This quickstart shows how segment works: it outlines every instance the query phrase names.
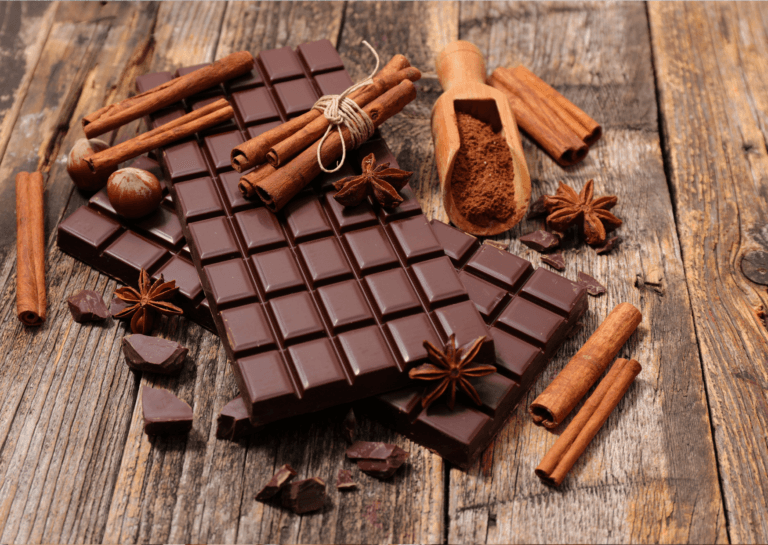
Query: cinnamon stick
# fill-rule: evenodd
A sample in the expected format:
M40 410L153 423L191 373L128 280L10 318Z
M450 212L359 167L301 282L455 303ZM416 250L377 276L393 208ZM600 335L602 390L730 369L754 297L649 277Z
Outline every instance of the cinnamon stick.
M619 358L614 364L584 405L542 460L535 470L535 474L546 484L556 487L560 484L623 397L636 377L643 369L635 359L629 360Z
M89 156L85 160L92 172L96 172L111 168L127 160L138 156L146 152L169 144L221 123L234 116L234 111L226 99L223 98L161 126L107 149Z
M255 188L258 183L273 174L276 170L273 166L268 163L264 163L251 172L241 177L238 187L243 194L247 197L252 198L256 196L255 192Z
M560 117L576 134L583 141L590 146L596 142L602 135L601 125L552 87L545 82L524 66L520 65L509 71L520 81L535 91L541 96L545 97Z
M264 162L267 154L276 144L291 136L316 119L322 116L322 112L312 109L304 114L288 121L234 148L231 153L232 167L239 172L242 172ZM379 71L376 77L406 69L411 66L409 62L402 54L397 54ZM354 100L365 88L361 88L349 96Z
M246 177L241 178L239 186L245 197L259 196L269 209L275 212L281 209L312 180L321 172L317 157L318 140L290 162L256 184L251 184ZM377 127L401 110L416 97L416 88L410 80L405 80L371 102L363 109ZM332 131L325 140L321 149L321 159L324 165L330 165L342 156L342 138L337 131ZM351 137L345 126L342 130L345 145L350 153Z
M601 137L602 129L597 122L526 68L518 65L515 69L497 68L489 79L489 84L505 93L519 126L553 158L562 166L572 166L585 158L591 145Z
M324 115L320 115L291 136L275 144L266 155L266 161L277 168L284 164L323 136L330 123ZM363 107L382 94L404 80L417 81L421 76L421 72L416 67L409 67L399 71L381 74L373 79L373 83L360 89L354 93L354 97L350 97L358 106Z
M629 303L621 303L613 309L604 321L552 382L532 403L529 410L535 424L549 428L553 428L560 424L593 385L638 326L642 319L642 315L638 309Z
M41 172L20 172L15 177L16 193L17 246L17 315L23 324L29 326L40 326L46 318L46 306L44 220L43 180Z
M216 61L212 64L137 95L126 99L118 103L106 106L84 117L82 123L86 137L90 139L120 127L131 121L138 119L206 89L213 87L229 79L245 74L254 67L254 59L250 52L239 51Z

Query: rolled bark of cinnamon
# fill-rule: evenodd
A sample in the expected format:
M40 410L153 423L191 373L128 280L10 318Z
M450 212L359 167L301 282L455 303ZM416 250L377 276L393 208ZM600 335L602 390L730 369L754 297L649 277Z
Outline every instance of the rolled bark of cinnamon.
M241 177L239 184L239 188L245 197L253 198L256 196L255 189L256 185L261 181L273 174L276 170L273 166L268 163L264 163L251 172ZM248 188L248 193L247 191L243 188Z
M256 184L251 184L247 177L241 178L239 185L241 191L247 198L257 195L273 213L281 209L312 180L321 172L318 162L317 150L320 142L319 140L290 162ZM368 104L363 110L369 115L375 127L378 127L388 119L400 111L416 97L416 88L410 80L405 80ZM328 165L342 156L342 138L335 128L323 142L320 158L324 165ZM351 151L351 137L349 131L345 126L342 130L346 150Z
M126 99L118 103L106 106L84 117L82 123L86 137L90 139L120 127L131 121L138 119L206 89L212 87L232 78L245 74L254 67L254 59L250 52L239 51L216 61L212 64L137 95Z
M534 401L529 408L534 423L548 428L553 428L560 424L602 374L621 348L636 329L642 319L642 315L638 309L629 303L621 303L613 309L604 321L552 382Z
M556 487L560 484L623 397L636 377L643 369L635 359L629 360L619 358L614 364L584 405L542 460L535 470L535 474L546 484Z
M182 139L201 131L219 124L234 116L234 111L226 99L223 98L150 131L141 134L122 143L89 156L85 159L91 171L95 172L115 166L120 163L149 151Z
M489 84L506 94L519 126L553 158L562 166L571 166L586 158L590 145L599 139L602 133L601 126L584 112L522 65L513 69L497 68L489 79Z
M322 115L317 117L294 134L276 144L267 152L266 159L272 166L278 168L303 151L307 146L321 138L330 124L326 116ZM421 72L416 67L409 67L399 71L381 74L373 79L373 83L358 90L351 99L359 106L364 108L370 102L404 80L417 81L421 76Z
M17 314L21 322L27 326L40 326L46 318L46 304L44 218L44 184L41 172L20 172L15 177L16 193L17 246Z
M318 110L312 109L304 114L288 121L234 148L231 153L232 166L236 171L241 172L265 162L267 154L276 144L288 138L313 121L321 117L322 113ZM387 74L397 72L410 67L409 61L402 54L397 54L381 69L375 77L380 77ZM354 100L365 88L361 88L349 96Z

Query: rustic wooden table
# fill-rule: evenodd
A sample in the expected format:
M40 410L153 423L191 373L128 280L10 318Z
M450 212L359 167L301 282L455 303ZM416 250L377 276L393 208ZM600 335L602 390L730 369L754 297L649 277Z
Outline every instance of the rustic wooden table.
M768 6L752 4L341 3L5 3L0 4L0 277L3 326L0 335L0 542L667 542L764 542L768 541L768 332L753 310L768 302L767 289L744 278L739 263L746 252L768 248L765 198L768 193ZM316 415L237 443L215 440L215 416L237 390L218 337L183 319L168 320L160 334L190 347L189 363L181 376L165 379L132 374L123 362L120 346L125 328L113 322L98 326L73 324L64 299L82 288L96 289L109 300L118 284L57 250L54 237L57 223L85 201L65 174L65 154L82 134L78 122L84 114L129 95L135 75L212 60L232 52L292 45L323 37L335 42L354 78L368 74L370 57L358 45L367 38L384 58L403 51L424 73L417 100L383 130L403 166L416 172L413 183L428 215L442 219L429 125L430 108L440 92L432 60L445 43L459 38L473 41L485 52L489 69L522 62L603 123L605 135L582 164L564 171L525 138L534 198L554 190L559 179L578 186L594 177L601 193L619 194L624 245L603 258L582 245L566 248L568 278L583 270L607 283L607 295L591 301L585 329L565 346L528 395L528 403L545 387L613 306L627 300L643 310L644 323L622 352L643 362L642 374L560 489L542 487L532 471L556 436L534 425L519 407L494 443L467 473L450 467L435 455L366 419L360 423L359 436L395 442L411 452L410 464L388 483L361 476L359 491L341 495L331 486L329 507L303 518L253 500L253 494L278 465L288 462L305 474L332 478L345 464L339 410ZM15 317L14 175L20 170L45 172L49 318L41 329L25 329ZM137 394L142 383L168 387L195 406L195 428L188 438L148 440L143 433ZM539 257L516 240L536 225L525 222L499 239L538 265Z

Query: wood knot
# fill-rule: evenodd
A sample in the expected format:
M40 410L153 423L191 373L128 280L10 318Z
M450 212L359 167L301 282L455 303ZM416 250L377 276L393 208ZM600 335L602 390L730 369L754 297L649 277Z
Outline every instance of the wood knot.
M753 282L762 285L768 285L768 252L759 250L750 252L744 255L741 262L741 268L744 275Z

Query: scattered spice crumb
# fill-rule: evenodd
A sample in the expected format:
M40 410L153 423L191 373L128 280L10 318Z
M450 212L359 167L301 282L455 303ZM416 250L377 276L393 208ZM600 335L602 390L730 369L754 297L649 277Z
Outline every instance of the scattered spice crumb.
M606 288L601 284L594 278L582 272L578 272L578 283L586 287L588 294L594 296L600 296L606 292Z
M541 261L551 266L557 270L561 271L565 269L565 262L563 254L560 252L556 253L542 256Z

